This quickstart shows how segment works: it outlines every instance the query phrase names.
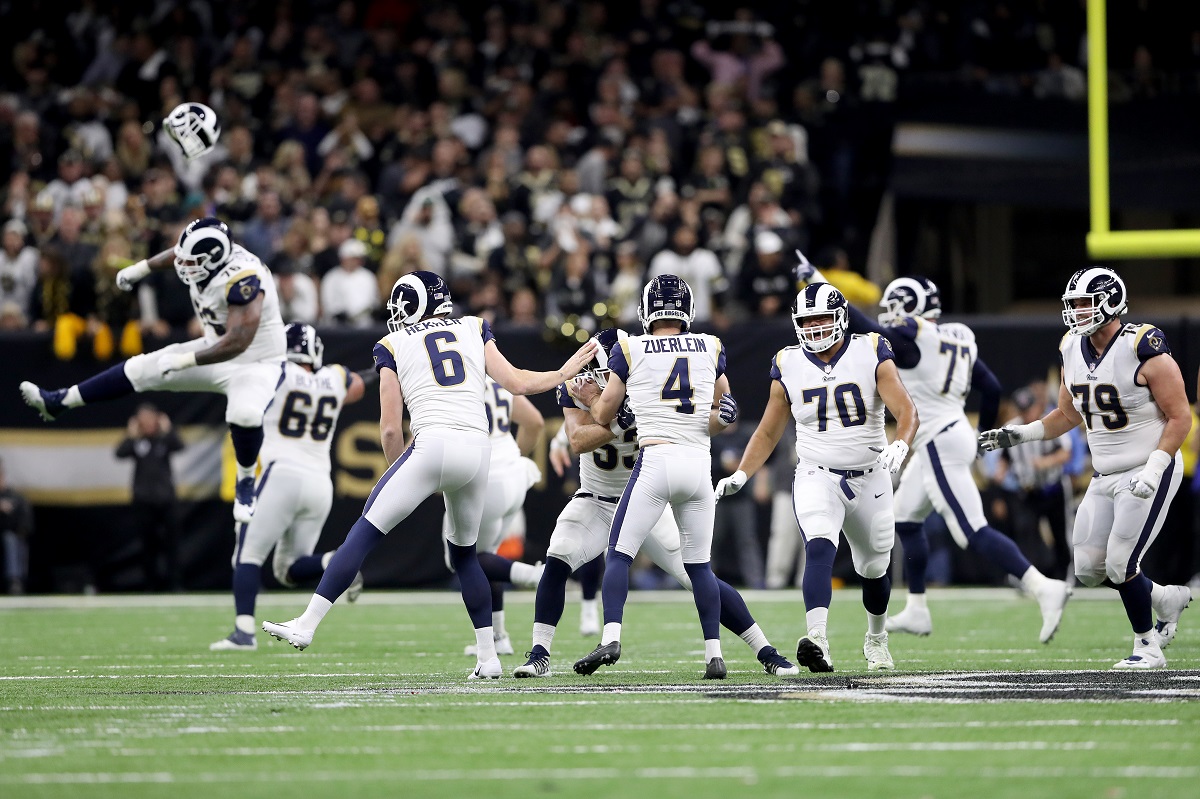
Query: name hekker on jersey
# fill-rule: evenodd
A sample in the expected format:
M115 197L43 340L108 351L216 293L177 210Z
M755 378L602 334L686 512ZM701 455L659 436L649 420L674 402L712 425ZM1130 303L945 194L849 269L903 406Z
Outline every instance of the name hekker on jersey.
M638 422L641 441L658 439L680 444L689 444L710 448L708 421L715 391L715 381L725 373L726 357L721 341L713 335L684 333L677 335L639 335L620 340L609 357L609 368L626 384L630 407Z
M957 323L939 324L918 318L908 317L897 327L907 327L915 333L913 339L921 354L917 366L903 371L902 378L917 410L920 422L913 446L922 447L948 425L965 418L964 404L971 390L972 370L978 358L978 350L973 331L965 325Z
M325 473L330 471L330 451L332 436L350 385L350 373L341 365L327 365L314 373L295 363L286 362L283 380L263 418L264 438L261 455L264 464L273 461L283 461Z
M580 487L582 491L603 497L620 497L628 482L638 454L638 429L634 427L624 431L620 436L588 453L582 454L580 458ZM556 391L556 400L559 407L588 410L570 396L565 384L561 384Z
M1167 420L1146 386L1137 384L1136 379L1142 364L1152 357L1172 353L1161 330L1151 325L1125 324L1103 354L1096 354L1087 336L1065 335L1060 345L1063 381L1071 395L1074 408L1083 418L1094 469L1104 475L1140 467L1157 447Z
M264 296L259 325L255 337L247 349L230 361L235 363L285 359L286 336L274 280L259 258L239 245L234 245L231 260L204 283L189 285L191 302L197 318L203 326L205 339L212 343L225 334L228 320L229 305L247 305L261 292Z
M895 357L887 338L874 333L863 335L851 335L828 365L800 346L792 346L779 351L772 362L771 377L782 384L796 422L796 447L798 460L837 469L859 469L871 466L878 455L868 447L886 447L888 443L884 428L884 404L877 390L876 373L879 364Z
M429 319L388 334L375 345L373 353L377 371L386 366L396 372L405 404L409 410L413 437L428 426L489 433L483 398L489 382L485 373L485 343L495 339L487 321L472 315L455 319Z
M486 381L488 389L484 395L484 407L491 443L491 463L493 467L488 474L499 475L494 467L515 464L521 456L520 451L512 434L512 425L511 418L514 395L490 378Z

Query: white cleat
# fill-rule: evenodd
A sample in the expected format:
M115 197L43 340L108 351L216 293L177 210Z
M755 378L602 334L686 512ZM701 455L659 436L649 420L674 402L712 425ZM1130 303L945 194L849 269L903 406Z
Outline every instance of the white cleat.
M864 656L867 661L868 671L885 670L894 670L894 663L888 647L888 632L877 634L872 634L868 632L865 637L863 649Z
M913 606L908 606L899 613L886 619L885 626L885 631L905 633L921 636L929 636L932 631L932 619L928 608L921 608Z
M478 662L473 672L468 675L467 680L494 679L498 679L501 675L502 671L502 667L498 658L492 658L485 662Z
M289 643L298 650L303 651L311 644L315 630L305 630L298 626L298 618L286 622L280 623L264 621L262 626L263 630L275 638Z
M1170 585L1164 587L1166 594L1161 603L1155 604L1154 609L1157 620L1155 627L1155 633L1159 640L1159 645L1163 650L1172 643L1176 634L1177 626L1181 614L1189 605L1192 600L1192 591L1187 585Z
M355 576L351 583L344 593L346 600L351 603L355 603L362 594L364 586L364 579L360 570Z
M811 672L834 672L826 634L810 630L807 635L799 639L796 652L798 665L807 667Z
M1054 636L1060 624L1065 606L1072 593L1072 589L1066 582L1059 580L1047 580L1043 587L1034 593L1042 615L1043 622L1039 636L1039 641L1044 644L1049 642Z
M1112 669L1117 670L1164 669L1167 664L1157 640L1157 636L1152 634L1145 638L1135 638L1135 645L1131 655L1113 665Z
M507 633L502 636L494 639L496 651L497 655L513 655L515 652L509 635ZM464 655L473 657L477 656L477 644L469 644L464 649Z
M597 608L594 604L590 605L581 606L579 631L582 637L592 637L601 634L601 627L599 619L599 613Z

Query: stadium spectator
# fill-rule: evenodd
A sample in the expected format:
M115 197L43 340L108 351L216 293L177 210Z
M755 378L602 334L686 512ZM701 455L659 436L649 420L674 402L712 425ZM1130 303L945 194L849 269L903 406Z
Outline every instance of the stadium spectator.
M796 295L796 283L790 268L786 267L783 260L784 240L772 230L763 230L755 236L753 250L745 259L738 277L738 295L745 306L752 314L765 317L780 316L788 313Z
M284 236L288 228L288 222L284 216L282 202L278 193L273 190L259 191L257 198L257 212L244 227L242 235L242 246L259 257L265 263L270 263L283 246Z
M320 290L323 323L338 324L363 328L371 326L380 306L378 285L375 275L365 268L367 252L366 244L350 237L339 246L340 265L331 270L322 280Z
M34 523L32 508L27 499L7 484L4 462L0 460L0 538L3 544L4 568L8 595L23 595L28 580L29 558L29 540L33 533Z
M691 288L695 305L695 322L707 322L720 316L719 304L722 295L728 288L721 264L711 251L697 247L697 231L686 225L680 225L674 232L671 241L671 248L659 252L650 263L646 277L651 278L663 274L673 274L685 280Z
M0 305L13 304L23 315L30 306L33 291L37 281L39 256L38 250L26 243L28 228L20 219L11 219L4 224L2 239L0 243Z
M133 518L132 531L141 539L144 585L148 591L181 590L182 584L178 560L178 504L170 457L185 447L174 431L169 417L151 404L143 403L128 421L126 435L114 452L118 459L134 459L131 513Z
M876 285L853 270L847 252L839 247L830 247L823 251L814 261L830 283L840 290L849 303L874 316L878 309L878 305L883 291Z

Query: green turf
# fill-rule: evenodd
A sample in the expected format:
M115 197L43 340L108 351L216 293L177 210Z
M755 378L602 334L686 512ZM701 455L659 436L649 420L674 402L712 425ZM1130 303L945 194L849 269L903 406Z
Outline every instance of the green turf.
M1200 778L1200 702L1149 694L1150 701L919 701L834 688L820 692L758 693L758 687L812 686L815 674L783 682L765 675L741 640L722 636L731 677L722 684L705 683L695 610L683 595L635 595L626 617L624 656L618 665L585 679L570 673L570 663L594 644L577 634L577 604L570 602L557 640L554 678L469 685L464 678L473 661L459 654L471 638L465 611L450 595L367 594L358 606L336 607L304 654L260 635L257 653L209 653L206 647L232 626L225 597L63 599L56 608L0 602L0 797L188 797L529 796L616 797L784 796L943 797L1195 797ZM1087 593L1073 601L1058 636L1048 647L1037 644L1037 606L1006 592L932 594L936 635L923 639L892 636L898 674L953 670L1105 669L1129 651L1128 629L1119 603ZM855 591L836 592L829 632L837 676L865 674L860 647L865 623ZM799 594L747 594L751 609L782 652L791 655L804 618ZM1167 652L1172 670L1200 669L1200 639L1184 614L1180 637ZM510 601L508 626L519 649L527 647L533 607L526 592ZM264 596L259 616L285 619L302 609L306 594ZM1200 699L1200 679L1183 675L1181 696ZM1054 683L1054 675L1036 675L1030 684Z

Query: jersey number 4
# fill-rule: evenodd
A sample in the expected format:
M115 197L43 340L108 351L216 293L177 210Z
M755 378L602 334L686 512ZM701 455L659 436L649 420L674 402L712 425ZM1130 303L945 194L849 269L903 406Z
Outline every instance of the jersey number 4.
M668 377L660 393L661 401L668 402L677 400L676 412L686 414L694 414L695 406L692 400L694 391L690 378L690 369L688 357L681 357L676 360Z
M833 388L834 401L843 428L865 425L867 417L865 405L859 386L853 383L845 383ZM818 433L828 429L828 411L829 387L823 386L819 388L804 389L801 398L806 405L816 400L817 406Z
M457 344L457 339L453 332L445 331L438 331L425 336L424 341L434 377L438 385L446 387L458 385L464 382L466 377L465 369L461 354L453 349L442 350L442 343Z
M1128 415L1121 405L1118 388L1110 384L1100 384L1093 386L1085 383L1071 385L1071 394L1080 398L1081 413L1088 431L1095 429L1093 417L1098 415L1107 430L1122 430L1128 423ZM1092 409L1093 402L1096 410Z
M337 401L334 397L326 396L321 397L314 406L312 398L309 394L299 391L292 391L286 397L280 414L279 431L282 436L293 438L302 438L308 431L312 440L318 442L326 440L329 436L335 421L333 414L337 406Z

